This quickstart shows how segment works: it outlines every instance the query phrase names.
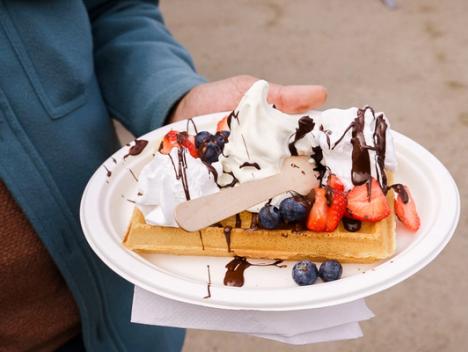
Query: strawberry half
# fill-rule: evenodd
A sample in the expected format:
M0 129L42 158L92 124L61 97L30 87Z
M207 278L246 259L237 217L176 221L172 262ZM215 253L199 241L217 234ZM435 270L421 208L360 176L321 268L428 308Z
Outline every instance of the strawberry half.
M315 199L307 220L307 228L312 231L320 232L325 230L327 226L327 209L326 190L323 188L314 188L315 195Z
M386 198L379 184L375 178L371 178L370 185L370 197L368 194L368 189L369 185L367 183L362 185L356 186L348 193L347 207L347 211L352 218L362 221L373 222L377 222L390 215L390 208Z
M230 129L228 125L228 119L229 115L227 115L221 119L217 124L216 132L225 131L229 131Z
M193 136L187 135L181 142L183 147L187 148L192 157L197 158L199 157L199 153L198 150L195 145L195 137Z
M405 226L409 231L415 232L419 229L420 225L420 219L416 209L416 206L411 194L407 186L403 186L405 191L407 195L407 199L400 192L396 192L397 194L395 199L394 204L395 213L398 218ZM405 204L404 200L407 200Z
M178 132L174 130L171 130L164 136L159 149L160 153L165 154L169 154L174 147L180 147L179 143L178 142Z
M195 137L189 135L185 132L179 132L174 130L170 130L164 137L159 150L162 154L169 154L173 148L185 147L189 152L195 158L199 156L197 148L195 146Z
M345 187L344 186L344 185L338 177L334 174L329 174L327 181L327 185L334 190L341 192L344 192Z
M327 208L327 219L325 231L334 231L338 226L342 218L345 213L347 204L347 200L346 195L342 192L331 189L332 197L332 201L331 205Z

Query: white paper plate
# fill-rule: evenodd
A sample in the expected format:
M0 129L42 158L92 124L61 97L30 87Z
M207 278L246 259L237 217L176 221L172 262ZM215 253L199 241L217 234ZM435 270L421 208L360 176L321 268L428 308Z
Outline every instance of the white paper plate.
M282 310L294 310L329 306L351 301L374 294L400 282L417 272L435 258L448 242L454 232L459 219L460 203L457 187L447 169L429 152L418 144L401 134L394 132L394 137L399 165L396 180L410 186L423 224L417 234L407 233L399 223L397 229L397 252L393 258L371 265L345 264L342 280L326 283L318 282L313 286L298 287L291 278L292 262L286 263L288 268L266 267L249 267L245 273L245 285L241 287L227 287L223 285L225 266L232 258L192 257L165 255L140 255L127 250L121 243L134 206L128 199L134 199L137 192L137 183L131 172L138 175L144 165L150 161L160 139L170 129L184 130L188 123L184 121L162 128L140 137L150 142L140 155L123 158L127 154L129 147L124 147L107 160L92 176L83 194L80 213L83 230L90 245L99 257L115 272L129 281L145 289L168 298L199 305L229 309ZM213 130L215 124L225 113L218 113L194 119L199 130ZM211 267L211 298L206 299L208 278L207 264ZM108 178L106 168L113 174Z

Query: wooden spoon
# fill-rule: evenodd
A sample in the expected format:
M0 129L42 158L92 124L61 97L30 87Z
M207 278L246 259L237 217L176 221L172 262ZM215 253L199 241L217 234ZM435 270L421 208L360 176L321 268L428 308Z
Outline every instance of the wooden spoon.
M259 203L269 199L279 194L289 191L294 191L305 196L313 188L319 185L313 170L314 166L309 162L307 157L299 157L295 156L286 158L283 164L280 173L266 178L244 183L238 185L207 196L201 197L179 204L175 210L175 219L179 226L188 231L197 231L243 211Z

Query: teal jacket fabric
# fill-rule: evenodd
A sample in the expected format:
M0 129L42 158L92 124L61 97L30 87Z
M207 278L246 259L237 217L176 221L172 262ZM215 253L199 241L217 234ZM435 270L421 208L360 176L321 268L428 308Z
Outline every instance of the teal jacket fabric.
M195 71L189 55L173 38L167 30L155 1L5 0L0 0L0 176L28 218L63 275L80 309L83 338L88 351L179 351L183 342L184 330L140 325L130 323L133 286L109 270L91 251L81 231L79 220L79 201L87 181L97 167L119 147L110 116L117 118L137 136L162 125L172 106L189 90L204 81Z

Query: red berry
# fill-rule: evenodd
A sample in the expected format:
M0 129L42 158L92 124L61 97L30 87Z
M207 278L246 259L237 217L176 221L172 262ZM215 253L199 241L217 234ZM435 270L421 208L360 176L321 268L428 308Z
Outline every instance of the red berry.
M394 203L395 214L398 218L405 226L409 231L415 232L419 229L420 225L420 219L416 209L416 206L411 194L407 186L403 186L408 196L408 200L405 204L400 193L397 193Z
M309 214L307 222L307 227L309 230L318 232L325 231L327 224L327 207L326 192L324 188L315 188L314 190L315 194L315 198L314 203Z
M347 211L352 218L362 221L377 222L390 215L390 208L386 198L378 182L373 178L371 178L370 184L366 183L362 185L356 186L348 193ZM370 194L368 194L370 186Z
M190 153L192 157L197 158L199 157L198 149L196 148L195 143L195 137L193 136L188 135L187 137L183 139L182 145L186 148L187 148Z
M344 186L344 185L338 177L334 174L331 174L328 176L327 185L330 187L334 190L342 192L344 192L345 187Z
M347 200L346 196L343 192L331 190L332 194L332 202L327 211L327 219L325 231L334 231L338 226L346 210Z
M174 147L178 147L180 146L178 142L178 132L174 130L170 130L164 137L159 150L162 154L169 154Z

